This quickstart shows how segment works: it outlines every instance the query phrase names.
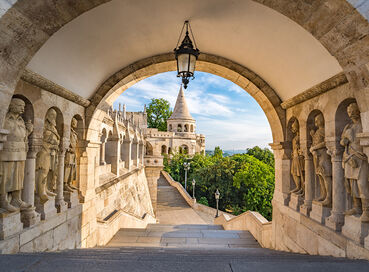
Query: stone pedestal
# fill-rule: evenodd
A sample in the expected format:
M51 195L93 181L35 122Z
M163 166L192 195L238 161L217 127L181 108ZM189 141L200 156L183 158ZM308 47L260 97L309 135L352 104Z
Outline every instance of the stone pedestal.
M72 208L78 205L79 204L79 200L78 191L76 190L72 192L64 192L64 199L67 203L68 204L68 208Z
M22 211L21 212L21 220L25 228L28 227L30 227L40 222L41 218L41 215L34 210L37 208L33 207L30 207L29 209Z
M345 218L344 224L342 228L342 234L347 237L356 242L363 245L364 243L364 239L368 236L369 232L369 223L363 223L360 221L360 217L359 215L353 216L355 215L346 215Z
M67 210L68 208L68 203L63 199L62 201L58 201L60 202L55 205L55 206L57 210L57 213L63 212Z
M49 200L44 203L41 203L40 198L37 196L35 196L35 201L36 211L41 214L41 220L45 220L54 216L57 214L57 210L55 206L55 197L49 197Z
M333 209L331 212L331 215L327 218L326 219L325 225L331 229L335 231L339 232L343 229L342 228L344 221L344 215L341 213L336 213Z
M310 218L311 218L321 224L325 224L326 218L330 216L331 210L332 209L328 207L324 207L320 202L314 201L312 203L312 209L310 213Z
M21 221L21 217L20 212L6 213L0 213L0 240L3 240L10 236L11 236L23 230L23 224Z
M292 192L291 197L289 204L289 207L299 212L300 208L300 207L304 202L303 198L299 195L293 194Z
M312 208L304 203L304 204L300 206L300 213L308 217L310 216L310 213Z

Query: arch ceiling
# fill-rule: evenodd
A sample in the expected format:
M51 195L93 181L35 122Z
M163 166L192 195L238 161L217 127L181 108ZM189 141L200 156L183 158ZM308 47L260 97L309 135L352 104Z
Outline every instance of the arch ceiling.
M30 61L28 68L50 80L86 98L91 98L99 87L110 75L136 61L152 56L172 51L176 44L184 20L190 19L197 44L202 51L229 59L252 70L265 80L276 92L282 100L286 100L331 77L343 70L335 58L308 32L296 23L283 15L265 6L249 0L189 0L185 1L177 0L146 1L128 0L113 0L83 14L64 26L47 41Z

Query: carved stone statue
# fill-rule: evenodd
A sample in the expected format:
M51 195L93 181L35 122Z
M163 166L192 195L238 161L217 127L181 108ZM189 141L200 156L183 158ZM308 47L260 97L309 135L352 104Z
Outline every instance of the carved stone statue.
M33 132L33 126L30 120L25 125L25 123L21 115L24 113L25 105L24 101L18 98L13 98L10 103L8 112L5 117L4 128L9 131L7 139L3 146L3 149L0 153L0 207L9 212L14 212L20 210L18 209L24 210L31 207L31 205L24 202L21 198L21 191L23 187L25 164L28 148L28 136ZM9 204L8 196L9 192L11 196L11 201Z
M54 109L50 109L47 114L44 126L43 138L43 142L41 150L37 155L36 162L36 191L39 197L42 202L46 202L49 198L49 196L57 196L52 191L56 183L57 175L57 166L58 162L57 155L59 149L60 137L57 130L56 125L56 120L57 114Z
M310 134L312 138L312 145L310 151L313 155L313 161L315 169L315 173L319 179L320 187L320 197L315 200L322 203L322 205L327 206L331 205L332 197L332 170L331 161L327 152L325 141L325 136L324 119L322 114L318 114L315 118L315 126L318 128L315 130L311 130Z
M296 188L291 191L291 193L294 193L303 196L304 194L304 173L303 175L304 167L304 162L301 149L300 148L300 144L299 125L296 119L292 124L291 129L292 133L295 134L292 140L292 153L291 170L291 174L293 178Z
M341 138L340 144L345 147L342 163L343 164L345 179L345 186L348 193L352 195L353 201L353 208L344 213L348 215L362 214L360 218L362 222L369 222L369 193L368 170L368 157L363 153L363 149L359 142L357 135L362 132L362 127L359 109L357 103L351 103L347 109L348 116L350 117L351 121L344 129Z
M78 139L78 135L76 131L77 125L77 120L74 118L72 118L71 127L70 138L70 142L69 147L66 151L65 160L65 165L64 172L65 170L64 179L64 190L70 192L77 190L77 188L73 186L73 182L76 178L76 163L77 165L76 158L76 151Z

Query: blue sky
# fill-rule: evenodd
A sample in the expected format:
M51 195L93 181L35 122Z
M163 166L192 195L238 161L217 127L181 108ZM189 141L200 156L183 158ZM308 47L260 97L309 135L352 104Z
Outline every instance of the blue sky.
M206 138L206 149L210 150L219 145L223 150L242 150L257 145L261 147L268 147L268 144L272 142L272 137L270 127L266 117L260 106L257 103L249 94L232 82L220 77L208 73L196 72L195 79L190 82L185 94L188 106L192 116L196 119L197 127L197 133L205 134ZM115 101L114 108L117 108L119 103L126 104L127 111L142 111L145 104L149 104L152 98L163 98L169 101L173 110L180 86L180 79L176 77L176 72L167 72L144 79L128 89Z

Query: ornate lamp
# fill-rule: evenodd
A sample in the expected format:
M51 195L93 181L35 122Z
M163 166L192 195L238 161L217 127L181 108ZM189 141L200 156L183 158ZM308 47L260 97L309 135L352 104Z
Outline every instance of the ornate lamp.
M177 77L181 77L185 89L186 89L190 78L194 79L194 74L196 61L200 53L199 49L197 48L196 44L189 21L185 21L175 49L174 50L175 56L177 63ZM183 33L184 28L186 28L186 32L183 40L180 46L178 47L181 38ZM190 30L192 38L194 42L194 46L191 39L189 35L189 30Z
M187 171L190 170L190 163L188 162L184 162L183 164L185 172L185 190L187 190Z
M216 216L214 217L218 217L219 205L218 207L219 203L220 193L218 189L217 189L215 193L216 205Z
M194 178L192 182L193 192L193 199L195 199L195 186L196 182Z

